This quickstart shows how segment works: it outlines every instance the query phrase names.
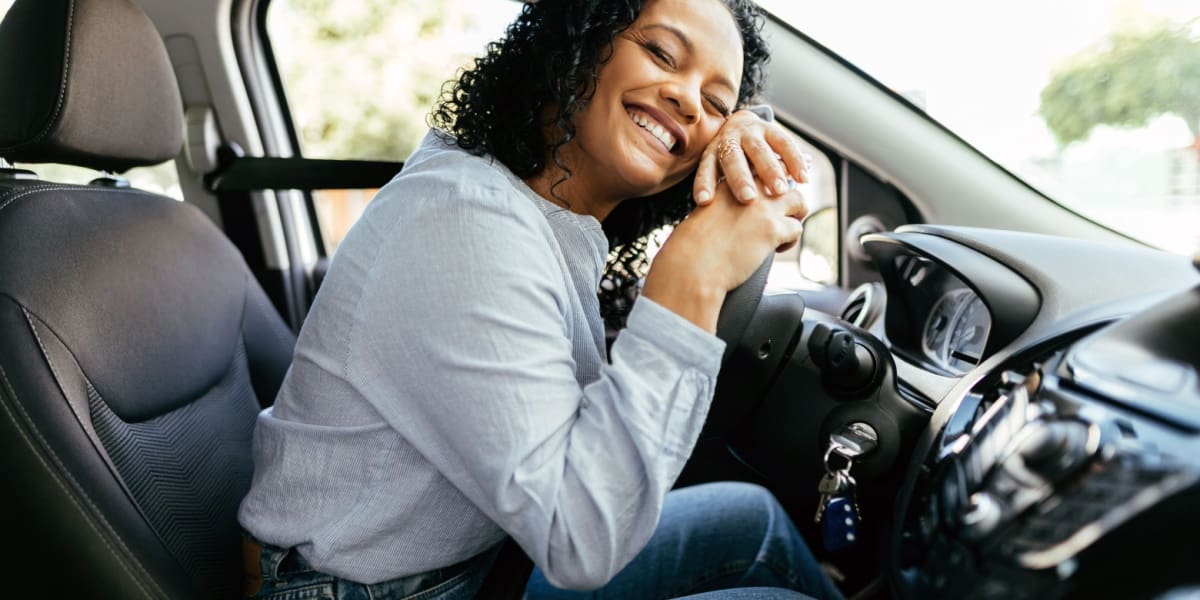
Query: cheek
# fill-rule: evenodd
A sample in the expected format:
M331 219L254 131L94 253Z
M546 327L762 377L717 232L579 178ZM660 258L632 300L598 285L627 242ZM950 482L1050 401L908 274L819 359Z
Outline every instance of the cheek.
M702 126L697 128L696 135L694 139L695 143L693 147L694 152L697 159L709 145L713 142L725 123L725 120L720 118L706 118Z

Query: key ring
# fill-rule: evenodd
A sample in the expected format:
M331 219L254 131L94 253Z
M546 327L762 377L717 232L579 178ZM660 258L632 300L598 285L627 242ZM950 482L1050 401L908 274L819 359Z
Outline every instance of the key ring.
M838 447L836 444L830 444L823 457L823 464L826 472L832 474L838 472L844 472L848 475L853 464L853 459L837 451ZM843 468L835 469L831 468L831 458L835 454L847 462Z

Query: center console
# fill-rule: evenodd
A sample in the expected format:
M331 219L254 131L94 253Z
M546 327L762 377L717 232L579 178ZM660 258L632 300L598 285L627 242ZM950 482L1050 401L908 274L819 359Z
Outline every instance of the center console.
M1200 359L1200 290L1192 290L1146 312L1076 339L1067 338L980 380L962 399L942 427L923 459L899 528L898 575L905 596L946 598L1149 597L1200 582Z

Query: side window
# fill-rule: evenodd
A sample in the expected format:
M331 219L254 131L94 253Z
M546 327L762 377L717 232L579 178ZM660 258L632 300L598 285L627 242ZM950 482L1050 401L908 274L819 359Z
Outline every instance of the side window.
M788 290L807 289L818 289L827 285L836 285L839 280L837 198L836 171L828 156L799 136L794 136L795 140L813 160L809 183L800 185L800 191L804 196L810 217L804 221L804 245L799 244L785 252L776 255L768 280L768 289Z
M176 168L173 160L156 165L132 169L122 174L130 183L132 187L164 195L183 202L183 197ZM57 164L34 164L16 163L17 168L25 169L35 172L40 179L57 183L86 184L100 176L100 172L76 166Z
M310 158L324 158L403 161L414 150L428 129L426 119L444 83L484 50L486 44L499 38L523 5L509 0L273 0L268 9L266 25L303 155ZM330 255L374 195L374 190L330 190L312 194L325 246Z
M165 195L182 201L182 195L177 172L173 163L169 161L154 166L132 169L121 175L128 179L133 187ZM97 171L75 166L54 164L29 164L17 163L16 167L35 172L40 179L60 183L85 184L99 176ZM0 20L5 16L15 0L0 0Z

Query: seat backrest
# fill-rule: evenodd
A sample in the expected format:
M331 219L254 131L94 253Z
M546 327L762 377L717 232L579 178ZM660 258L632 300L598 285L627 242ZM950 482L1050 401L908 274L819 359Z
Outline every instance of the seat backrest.
M16 577L17 596L96 597L235 597L242 573L236 511L251 479L251 438L256 412L272 401L290 361L295 340L230 241L201 212L188 204L127 187L54 184L0 170L0 456L6 481L0 531L5 532L5 571L30 574ZM182 110L179 92L162 40L147 17L128 0L17 0L0 24L0 157L23 162L60 162L117 172L174 158L181 146ZM40 581L32 573L61 573L53 581Z

